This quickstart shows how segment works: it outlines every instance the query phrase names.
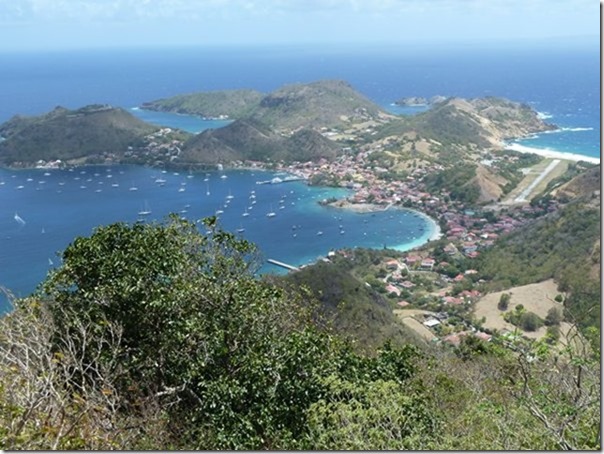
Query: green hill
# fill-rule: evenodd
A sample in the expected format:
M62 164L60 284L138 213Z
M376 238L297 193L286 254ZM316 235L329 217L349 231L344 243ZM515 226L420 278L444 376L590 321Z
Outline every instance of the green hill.
M230 118L242 118L249 114L251 110L258 106L263 96L263 93L253 90L230 90L196 93L178 95L173 97L160 99L142 104L141 108L149 110L179 113L197 115L204 117L216 118L222 116L226 116Z
M295 288L303 287L310 289L313 295L321 304L321 312L333 325L337 332L354 341L360 350L368 352L374 351L378 347L388 341L401 345L407 343L420 344L421 341L401 324L393 313L393 309L383 297L336 264L330 263L318 262L299 271L280 278L281 285L291 284Z
M302 127L313 128L341 126L354 122L358 122L380 118L386 114L380 107L358 92L349 83L339 80L326 80L303 84L293 84L284 86L267 95L251 90L232 90L187 94L145 103L141 107L145 109L192 114L208 117L217 117L224 114L233 119L251 119L277 130L282 129L294 130Z
M600 237L601 215L598 203L582 199L578 199L564 207L498 240L494 247L485 251L478 259L476 267L487 281L490 289L499 290L554 278L559 285L561 291L569 293L564 304L572 319L577 320L583 327L600 325Z
M287 85L269 94L262 99L258 107L252 111L251 117L275 129L295 129L303 127L315 128L344 126L352 122L359 122L378 119L385 114L380 107L358 92L347 82L336 80L326 80L305 84L297 84Z
M104 105L91 105L74 111L59 107L47 114L35 117L15 117L0 126L0 135L6 140L0 141L0 163L4 165L19 166L28 166L39 160L47 161L60 159L66 161L103 155L108 153L121 155L131 147L141 147L145 136L159 129L136 118L122 109Z
M388 137L414 131L423 138L435 140L444 145L454 145L483 147L496 146L504 139L514 137L521 137L529 134L556 128L539 119L536 111L532 110L529 106L500 98L488 97L472 99L450 98L435 104L428 111L409 117L402 118L383 127L377 137Z
M276 133L258 121L245 119L236 121L225 127L214 130L207 130L195 136L184 144L183 150L176 163L202 163L206 164L227 163L237 160L276 161L303 161L322 158L334 159L340 149L338 145L324 137L316 131L305 129L299 131L290 136L283 136Z

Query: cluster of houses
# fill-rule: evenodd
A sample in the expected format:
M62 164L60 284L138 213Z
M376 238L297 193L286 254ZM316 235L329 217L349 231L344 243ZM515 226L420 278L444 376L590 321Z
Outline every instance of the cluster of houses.
M172 137L173 130L170 128L161 128L161 129L144 137L145 144L143 154L147 158L167 160L169 162L171 162L179 156L183 142ZM125 157L134 156L134 151L132 147L129 147ZM140 156L140 151L136 153Z

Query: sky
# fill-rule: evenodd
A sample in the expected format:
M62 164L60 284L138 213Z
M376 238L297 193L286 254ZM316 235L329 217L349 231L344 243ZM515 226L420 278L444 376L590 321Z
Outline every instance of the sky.
M600 4L594 0L0 0L0 51L54 50L123 47L149 47L287 44L299 45L336 44L443 44L455 42L477 45L496 42L512 42L522 45L551 42L566 43L600 42Z

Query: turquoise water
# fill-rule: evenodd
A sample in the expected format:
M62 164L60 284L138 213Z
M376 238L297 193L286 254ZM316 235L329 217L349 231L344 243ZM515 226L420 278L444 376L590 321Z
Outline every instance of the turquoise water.
M421 244L429 238L432 227L426 219L409 210L393 210L372 214L363 214L321 206L316 202L331 197L343 197L348 190L311 187L302 182L290 182L278 184L256 184L283 175L272 172L236 170L205 173L177 173L136 166L99 166L62 170L0 170L0 283L19 296L30 293L51 268L61 264L57 254L78 236L89 236L96 226L121 221L128 222L160 220L171 213L178 213L184 218L195 221L222 211L218 218L222 227L233 232L244 228L240 235L257 244L264 258L271 258L294 265L310 264L333 249L348 247L392 248L407 249ZM283 272L280 268L265 263L260 272ZM142 211L151 211L150 215L138 215ZM275 217L267 217L268 212L275 212ZM6 300L2 300L2 309L6 309Z
M143 121L160 126L164 126L174 128L178 128L185 131L193 133L198 133L206 129L216 129L230 124L232 120L205 120L197 116L181 114L175 114L162 112L158 112L141 109L136 107L128 109L131 113Z

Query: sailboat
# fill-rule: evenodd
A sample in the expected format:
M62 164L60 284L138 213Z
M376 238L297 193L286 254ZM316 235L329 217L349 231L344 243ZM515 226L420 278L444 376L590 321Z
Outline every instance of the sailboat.
M271 204L271 211L266 214L267 217L275 217L276 215L276 214L273 210Z
M206 181L207 190L206 191L206 195L209 196L210 194L209 183L210 182Z
M151 210L150 210L147 202L145 200L145 205L143 209L137 213L139 214L137 215L144 216L151 214Z
M246 206L244 213L243 212L242 216L245 217L249 216L249 214L247 210L247 208Z

